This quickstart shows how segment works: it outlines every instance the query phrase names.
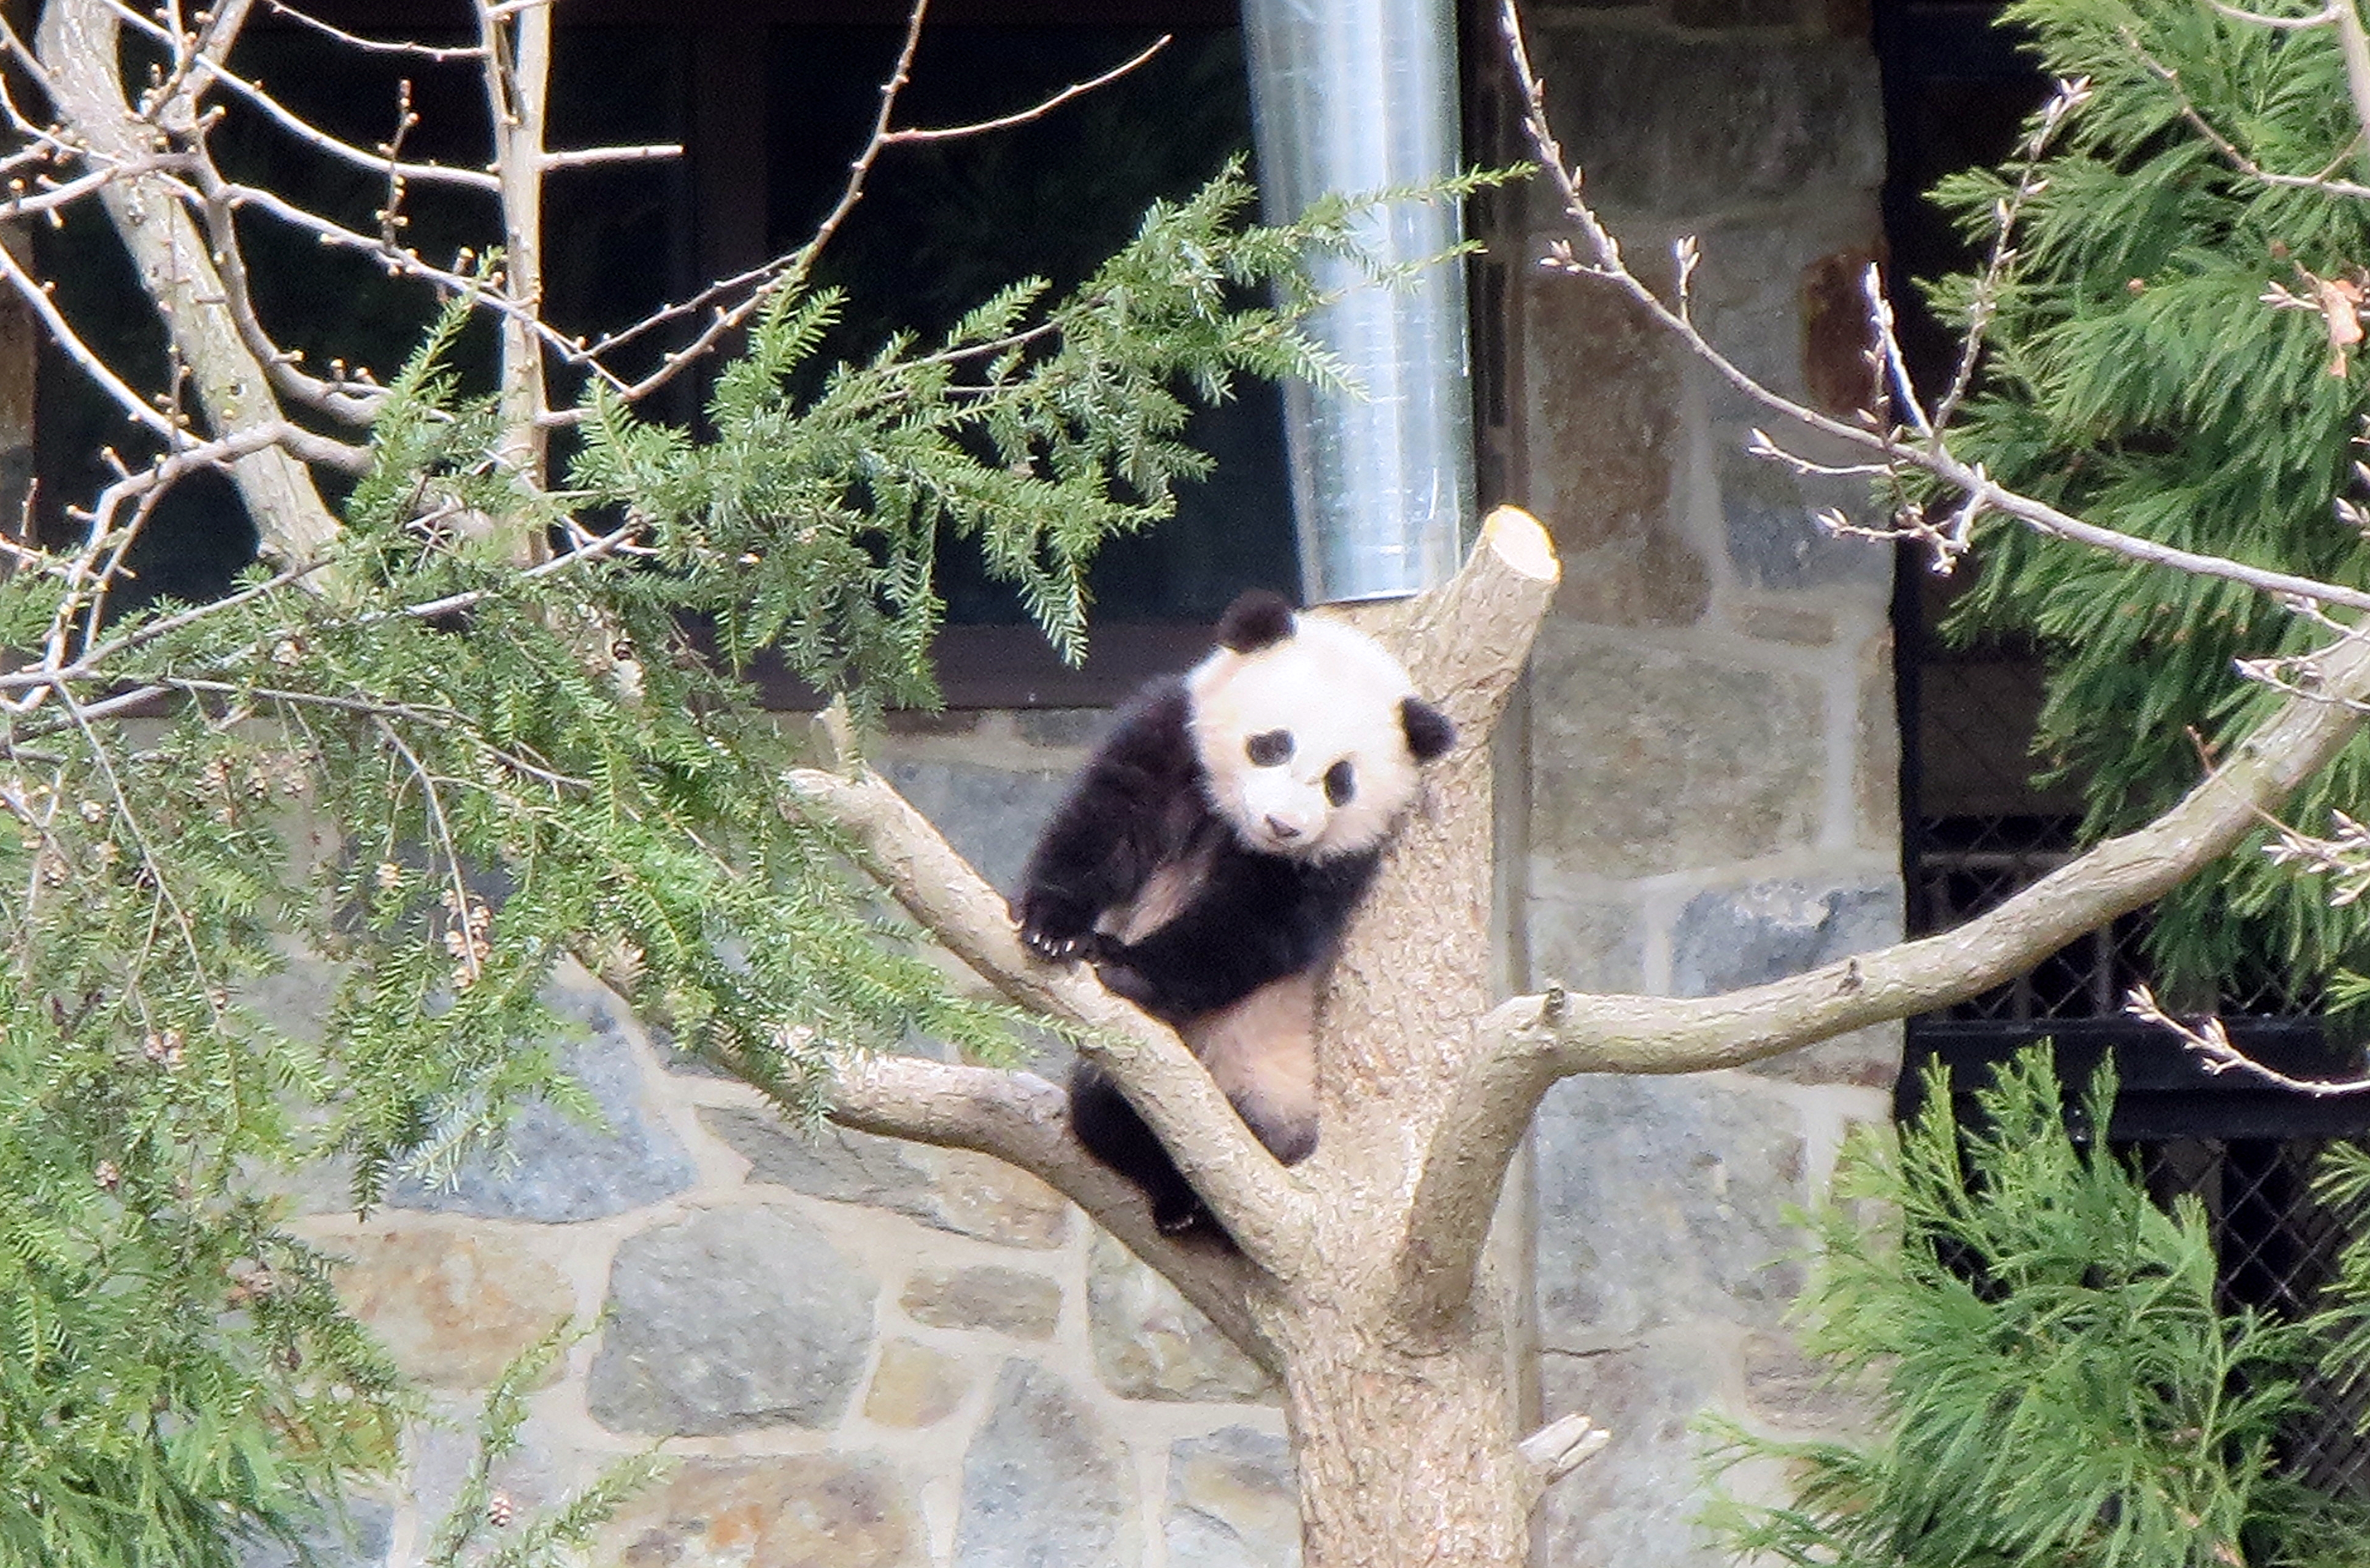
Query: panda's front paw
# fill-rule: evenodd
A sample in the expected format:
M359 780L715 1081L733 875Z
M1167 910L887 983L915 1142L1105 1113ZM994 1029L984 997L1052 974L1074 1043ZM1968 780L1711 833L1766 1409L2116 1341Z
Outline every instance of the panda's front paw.
M1125 949L1114 942L1099 940L1096 950L1090 955L1097 967L1098 976L1107 990L1145 1010L1153 1010L1158 999L1158 991L1141 971L1127 962Z
M1092 929L1094 911L1082 905L1032 890L1022 901L1018 925L1020 940L1039 959L1054 963L1070 963L1090 955L1095 935Z

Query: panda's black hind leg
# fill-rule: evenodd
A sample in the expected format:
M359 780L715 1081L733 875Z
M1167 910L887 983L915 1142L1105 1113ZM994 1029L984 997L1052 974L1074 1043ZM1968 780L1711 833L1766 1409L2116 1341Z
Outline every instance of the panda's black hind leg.
M1214 1228L1193 1189L1146 1124L1125 1099L1113 1079L1091 1063L1080 1059L1071 1074L1069 1113L1073 1133L1091 1155L1145 1192L1156 1227L1165 1233L1174 1235L1203 1228Z

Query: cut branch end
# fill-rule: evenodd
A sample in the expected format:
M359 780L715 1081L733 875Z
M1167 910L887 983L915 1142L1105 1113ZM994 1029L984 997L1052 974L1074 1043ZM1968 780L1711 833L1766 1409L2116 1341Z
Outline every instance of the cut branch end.
M1610 1432L1595 1426L1585 1414L1572 1413L1549 1424L1520 1442L1516 1449L1531 1470L1537 1485L1543 1490L1602 1450L1612 1440Z
M1560 565L1551 536L1537 518L1521 507L1503 503L1492 509L1482 524L1481 542L1511 571L1533 581L1553 582L1559 580Z

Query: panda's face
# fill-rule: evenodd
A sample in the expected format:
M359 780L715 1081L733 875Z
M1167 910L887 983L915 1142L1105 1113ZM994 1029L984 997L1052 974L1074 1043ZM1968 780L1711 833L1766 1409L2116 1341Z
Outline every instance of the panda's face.
M1418 795L1421 780L1401 706L1413 691L1400 664L1370 638L1345 626L1304 614L1295 617L1292 635L1246 652L1222 646L1189 674L1194 739L1213 805L1248 847L1296 859L1320 860L1375 849L1384 842Z

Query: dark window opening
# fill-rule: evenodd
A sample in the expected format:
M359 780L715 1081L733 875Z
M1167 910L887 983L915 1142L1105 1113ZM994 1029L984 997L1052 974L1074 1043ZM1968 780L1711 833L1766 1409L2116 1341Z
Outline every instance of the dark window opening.
M897 116L902 125L975 124L1032 105L1072 83L1099 76L1168 34L1170 43L1126 77L991 138L891 150L821 261L817 281L848 290L848 315L830 345L835 354L859 355L899 329L933 335L1015 279L1042 277L1059 293L1076 286L1130 238L1152 202L1187 199L1232 157L1249 158L1249 87L1236 27L1159 28L1114 25L926 27ZM1177 517L1147 533L1106 544L1090 578L1099 616L1112 620L1213 619L1241 589L1259 585L1291 593L1296 580L1279 393L1271 384L1245 378L1229 402L1196 410L1181 438L1216 459L1210 477L1177 486ZM862 144L903 31L895 26L779 27L771 31L765 192L770 254L800 244L837 198L847 162ZM1026 617L1008 587L989 581L974 551L942 551L938 585L952 624L1022 625Z
M957 1L935 13L896 115L900 126L965 124L1008 114L1128 58L1164 32L1174 40L1145 68L1018 127L956 143L891 147L876 166L865 198L825 251L817 280L849 289L849 314L831 352L862 355L895 329L931 331L1022 275L1073 285L1131 236L1151 201L1185 197L1250 144L1248 89L1233 6L1212 0L1151 0L1092 6L1040 0ZM550 144L682 143L685 158L558 171L547 178L544 243L549 319L592 337L797 246L830 205L870 124L903 29L903 6L850 1L750 7L725 0L596 0L557 30ZM1202 628L1242 587L1296 585L1280 396L1267 384L1245 378L1229 402L1197 413L1180 437L1216 459L1209 478L1179 484L1174 520L1103 549L1091 578L1097 637L1089 671L1066 671L1043 645L1009 587L988 582L971 544L950 545L940 566L950 626L938 659L947 697L959 706L1113 702L1147 672L1185 663L1206 640ZM405 156L482 167L489 157L476 66L357 53L299 26L259 18L243 38L233 66L352 144L379 146L393 130L405 78L420 121L403 143ZM409 353L436 306L427 287L259 217L240 219L264 322L313 365L339 353L385 377ZM102 349L131 353L144 392L163 391L169 378L163 336L105 222L92 210L36 238L64 309ZM105 448L143 455L119 415L61 355L44 348L37 422L38 531L53 541L70 532L64 506L85 502L103 482ZM217 595L254 556L255 533L227 482L177 489L149 525L140 549L138 594ZM229 172L374 233L385 182L307 148L234 103L213 142ZM406 193L404 240L440 266L489 234L491 208L482 196L414 183ZM366 35L466 42L459 12L431 0L311 0L315 14ZM695 421L701 387L687 376L650 406L662 419ZM493 332L477 323L455 356L480 377L493 363ZM655 334L643 345L649 369L673 343ZM552 398L564 405L576 386L556 372Z

